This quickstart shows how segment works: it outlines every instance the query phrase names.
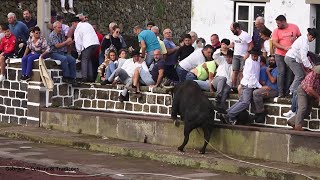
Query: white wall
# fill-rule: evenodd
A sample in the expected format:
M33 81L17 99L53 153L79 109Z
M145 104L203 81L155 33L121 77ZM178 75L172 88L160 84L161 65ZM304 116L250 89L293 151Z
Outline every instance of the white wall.
M192 0L191 29L197 33L199 37L203 37L210 44L210 35L214 33L218 34L220 36L220 40L223 38L231 38L232 34L229 28L234 19L234 2L230 0ZM311 5L305 3L305 0L272 0L266 4L265 11L266 26L273 31L276 27L275 19L278 15L282 14L287 17L287 22L297 24L302 34L307 34L307 27L312 27L312 16L315 16L315 8Z
M191 26L191 29L197 33L198 37L202 37L206 40L207 44L211 44L210 40L210 36L215 33L220 36L220 40L223 38L229 38L233 35L230 30L230 25L233 21L233 14L234 14L233 10L234 5L233 1L227 0L192 0Z

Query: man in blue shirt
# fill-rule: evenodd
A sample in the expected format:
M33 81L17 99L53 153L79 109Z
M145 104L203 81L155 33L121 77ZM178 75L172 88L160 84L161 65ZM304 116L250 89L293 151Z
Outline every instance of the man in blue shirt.
M260 71L260 83L262 87L253 91L253 99L255 107L255 122L259 123L263 123L265 121L265 117L267 114L264 109L264 106L263 99L269 98L273 98L277 96L278 96L277 78L278 74L278 70L276 66L276 62L273 54L269 59L269 66L264 70L266 71Z
M53 26L54 30L49 34L48 44L50 47L49 54L52 59L61 61L61 67L63 74L62 82L71 83L74 85L76 84L76 59L72 57L73 56L67 54L67 47L72 41L71 37L66 40L65 41L65 37L62 33L62 26L61 22L57 21L53 24Z
M8 18L9 28L11 32L12 33L13 33L16 38L19 49L18 53L16 54L18 57L22 57L23 56L26 45L26 43L29 37L29 30L27 26L23 23L21 21L17 21L16 16L14 13L10 12L7 16Z
M138 36L138 40L141 48L141 57L144 58L145 56L145 60L148 67L151 65L154 57L154 50L160 50L160 45L155 33L150 30L141 30L143 29L139 26L135 26L134 29L134 33Z
M164 39L163 41L167 50L167 56L165 60L165 76L171 81L176 81L176 83L179 79L175 69L175 65L178 63L176 53L178 51L179 47L178 45L177 47L173 41L172 33L171 29L168 28L163 31L163 35ZM170 83L171 82L167 83L170 84Z

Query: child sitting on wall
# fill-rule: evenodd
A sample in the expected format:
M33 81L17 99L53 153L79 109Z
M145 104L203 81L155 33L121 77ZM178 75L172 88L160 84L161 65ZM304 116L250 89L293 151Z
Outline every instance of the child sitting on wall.
M98 68L98 74L97 81L99 81L100 79L101 85L105 85L106 83L106 79L108 79L113 72L114 70L115 72L117 61L117 54L115 50L111 49L112 50L106 50L105 56L105 60Z
M13 56L15 48L16 42L16 37L11 33L8 25L7 24L3 24L2 26L2 30L4 31L5 36L1 39L0 48L0 65L1 69L0 74L0 82L4 80L5 80L5 69L6 63L5 65L5 60Z

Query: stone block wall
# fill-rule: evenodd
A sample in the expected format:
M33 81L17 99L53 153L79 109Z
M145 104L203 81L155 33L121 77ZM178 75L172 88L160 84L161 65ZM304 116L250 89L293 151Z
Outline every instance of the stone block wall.
M158 88L150 89L147 87L142 87L142 97L138 99L131 94L129 100L122 103L118 101L118 97L123 88L123 84L114 86L110 85L101 85L93 83L84 84L74 87L71 85L62 82L62 72L59 67L53 61L46 61L49 73L55 83L53 91L50 92L44 88L40 81L40 77L37 63L34 64L33 76L31 81L27 83L18 80L21 74L20 64L10 64L7 68L7 73L8 79L0 83L0 122L23 124L39 124L39 117L40 107L57 107L81 109L86 110L119 112L146 115L170 116L171 112L172 96L169 94L167 89ZM289 111L291 103L289 99L281 98L268 99L265 103L265 108L269 113L264 123L258 125L289 128L287 125L287 118L282 116L283 113ZM314 106L310 115L305 121L304 128L314 131L320 131L320 106ZM228 108L237 102L238 96L232 93L227 101ZM215 101L215 95L206 94L211 101ZM252 107L250 106L248 111L252 112ZM216 122L220 120L215 117Z
M142 97L139 99L130 94L129 100L122 103L118 101L119 94L123 88L123 85L118 85L114 86L110 85L106 85L102 86L97 84L83 84L78 87L73 87L72 86L61 82L55 85L52 98L52 105L55 107L66 107L79 109L103 111L122 112L146 115L151 115L170 116L171 112L172 97L166 89L156 88L152 90L147 87L142 87ZM264 126L290 128L287 125L287 118L281 115L290 110L291 103L289 99L283 98L266 99L265 108L269 113L264 122L258 124ZM310 116L305 121L304 127L313 131L320 131L320 107L315 105ZM232 93L227 101L228 108L230 107L238 101L238 95ZM208 97L211 101L215 101L215 95L210 95L207 93ZM248 111L253 112L253 107L250 106ZM215 117L215 121L221 121Z
M5 123L22 124L26 124L28 115L28 95L27 97L28 91L28 85L26 82L22 82L18 81L18 77L21 73L21 69L16 68L12 67L8 67L7 72L8 78L4 81L0 82L0 121Z

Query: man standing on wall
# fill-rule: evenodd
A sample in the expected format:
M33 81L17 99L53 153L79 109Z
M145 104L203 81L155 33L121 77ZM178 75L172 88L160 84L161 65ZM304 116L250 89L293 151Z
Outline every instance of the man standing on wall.
M93 58L95 54L96 50L99 46L100 45L97 34L96 33L92 26L92 25L87 22L73 22L76 27L74 35L74 38L75 44L78 54L81 54L81 67L82 81L85 82L94 82L96 74L96 69L93 69L93 65L96 61L97 64L98 59L94 60Z
M272 34L272 38L273 44L276 49L275 54L275 58L279 73L277 78L277 82L279 91L279 97L283 97L288 94L289 94L289 88L291 83L293 79L293 74L291 70L286 64L284 60L285 55L290 48L293 43L301 34L299 28L295 24L291 24L287 23L286 18L285 16L281 15L279 15L276 19L277 27L279 27L275 29Z
M238 75L241 81L242 77L242 73L245 60L247 59L249 55L248 50L250 42L251 44L252 39L248 33L242 30L239 23L235 22L231 24L230 29L234 35L234 36L229 47L234 49L234 53L232 63L233 68L232 81L232 88L235 92L236 88L237 90L236 86L238 79Z

